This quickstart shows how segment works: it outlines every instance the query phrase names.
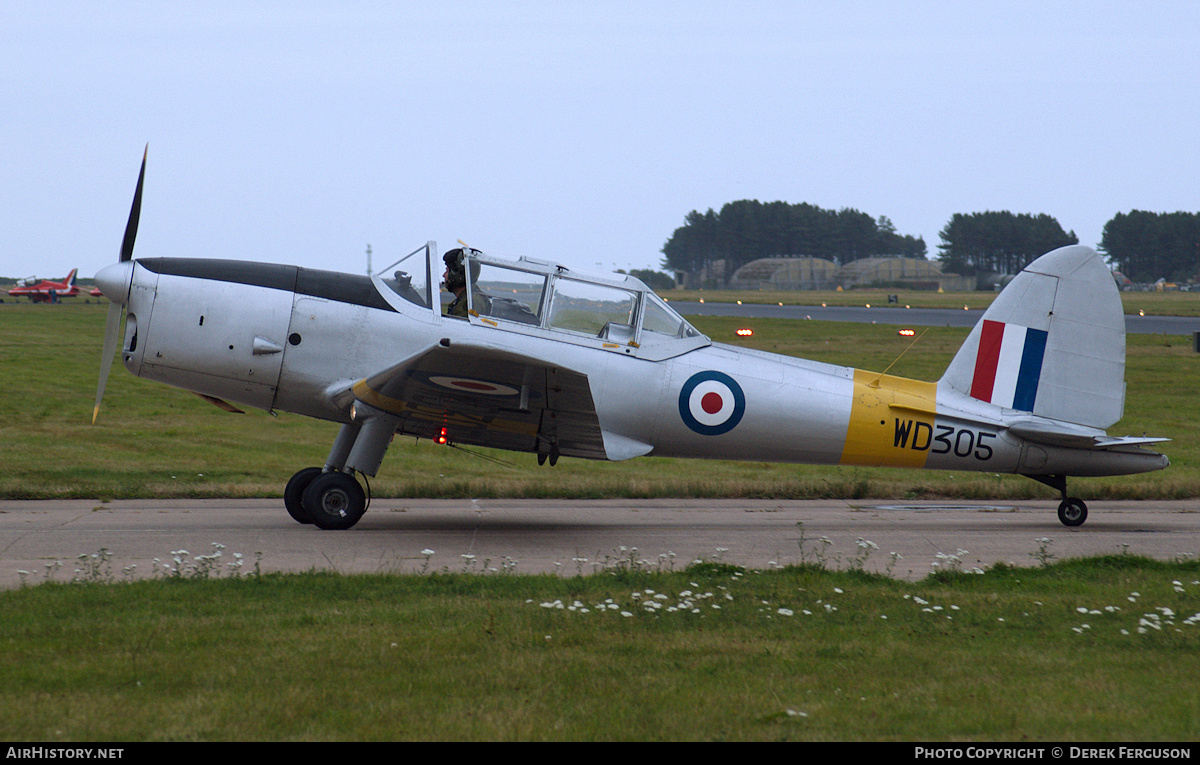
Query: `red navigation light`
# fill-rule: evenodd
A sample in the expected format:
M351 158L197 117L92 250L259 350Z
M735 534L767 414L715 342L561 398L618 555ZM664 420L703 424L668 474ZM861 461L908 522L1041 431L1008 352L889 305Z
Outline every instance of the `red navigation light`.
M915 336L915 330L905 328L907 329L900 329L898 332L899 335L904 336Z
M434 439L436 444L444 445L448 443L447 431L447 427L442 427L438 436Z
M740 328L736 330L736 335L743 337L748 337L754 334L753 330L749 328Z

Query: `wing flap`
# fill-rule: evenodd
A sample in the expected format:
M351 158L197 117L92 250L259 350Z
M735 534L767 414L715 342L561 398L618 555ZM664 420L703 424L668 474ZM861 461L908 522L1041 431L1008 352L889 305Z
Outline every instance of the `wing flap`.
M521 451L550 452L555 445L560 455L600 459L608 458L587 375L539 359L488 345L457 343L433 345L386 369L358 381L351 388L356 399L401 418L398 433L430 438L444 437L453 442Z

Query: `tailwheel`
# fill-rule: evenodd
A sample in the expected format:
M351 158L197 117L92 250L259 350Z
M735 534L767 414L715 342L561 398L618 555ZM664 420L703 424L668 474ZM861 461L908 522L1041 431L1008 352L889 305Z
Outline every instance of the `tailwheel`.
M309 467L301 470L294 474L285 487L284 496L285 507L292 518L300 524L309 524L314 523L303 505L303 496L305 491L309 486L322 472L322 467Z
M1080 498L1065 498L1060 504L1058 508L1058 516L1060 521L1065 525L1069 527L1081 526L1086 520L1088 512L1086 504Z
M352 474L339 472L329 472L317 476L303 493L302 505L313 523L319 528L329 530L340 530L352 528L365 512L366 506L365 492Z

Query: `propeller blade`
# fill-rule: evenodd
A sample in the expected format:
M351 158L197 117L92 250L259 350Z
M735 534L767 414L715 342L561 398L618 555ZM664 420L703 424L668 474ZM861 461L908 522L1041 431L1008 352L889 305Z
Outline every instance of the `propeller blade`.
M93 414L92 425L96 423L102 399L117 343L123 305L114 301L109 306L106 322L104 348L101 363L98 386Z
M106 321L104 344L96 397L93 413L92 424L96 423L99 411L119 336L121 315L123 308L124 299L118 299L114 292L107 293L110 300ZM120 251L118 263L131 261L140 217L144 177L148 152L148 143L145 149L129 217ZM126 280L131 279L131 275L126 273ZM114 267L110 266L106 270L111 271Z
M148 150L148 143L145 149L135 193L119 257L119 262L129 261L132 257L140 216L144 175Z

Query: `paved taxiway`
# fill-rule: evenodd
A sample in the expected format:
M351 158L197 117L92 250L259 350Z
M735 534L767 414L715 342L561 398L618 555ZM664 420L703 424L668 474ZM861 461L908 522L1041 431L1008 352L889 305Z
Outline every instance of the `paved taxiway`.
M1040 547L1059 559L1125 551L1165 560L1200 554L1200 501L1089 502L1090 518L1084 526L1070 530L1057 521L1054 501L982 502L659 500L434 500L376 499L360 523L350 531L329 532L293 523L278 500L224 500L0 501L0 587L14 586L42 580L56 560L62 562L52 578L69 582L80 565L79 557L110 550L112 579L153 576L157 565L172 565L175 552L186 549L189 559L214 552L214 543L223 545L222 567L242 554L246 573L258 563L263 571L416 572L429 563L429 570L512 570L518 573L555 572L567 577L631 559L644 565L682 568L694 559L718 560L754 568L800 563L802 535L809 561L820 550L829 566L844 565L862 552L859 539L875 544L866 568L884 571L893 552L902 556L891 571L894 576L915 580L928 574L942 555L960 554L964 568L987 567L999 562L1033 567Z

